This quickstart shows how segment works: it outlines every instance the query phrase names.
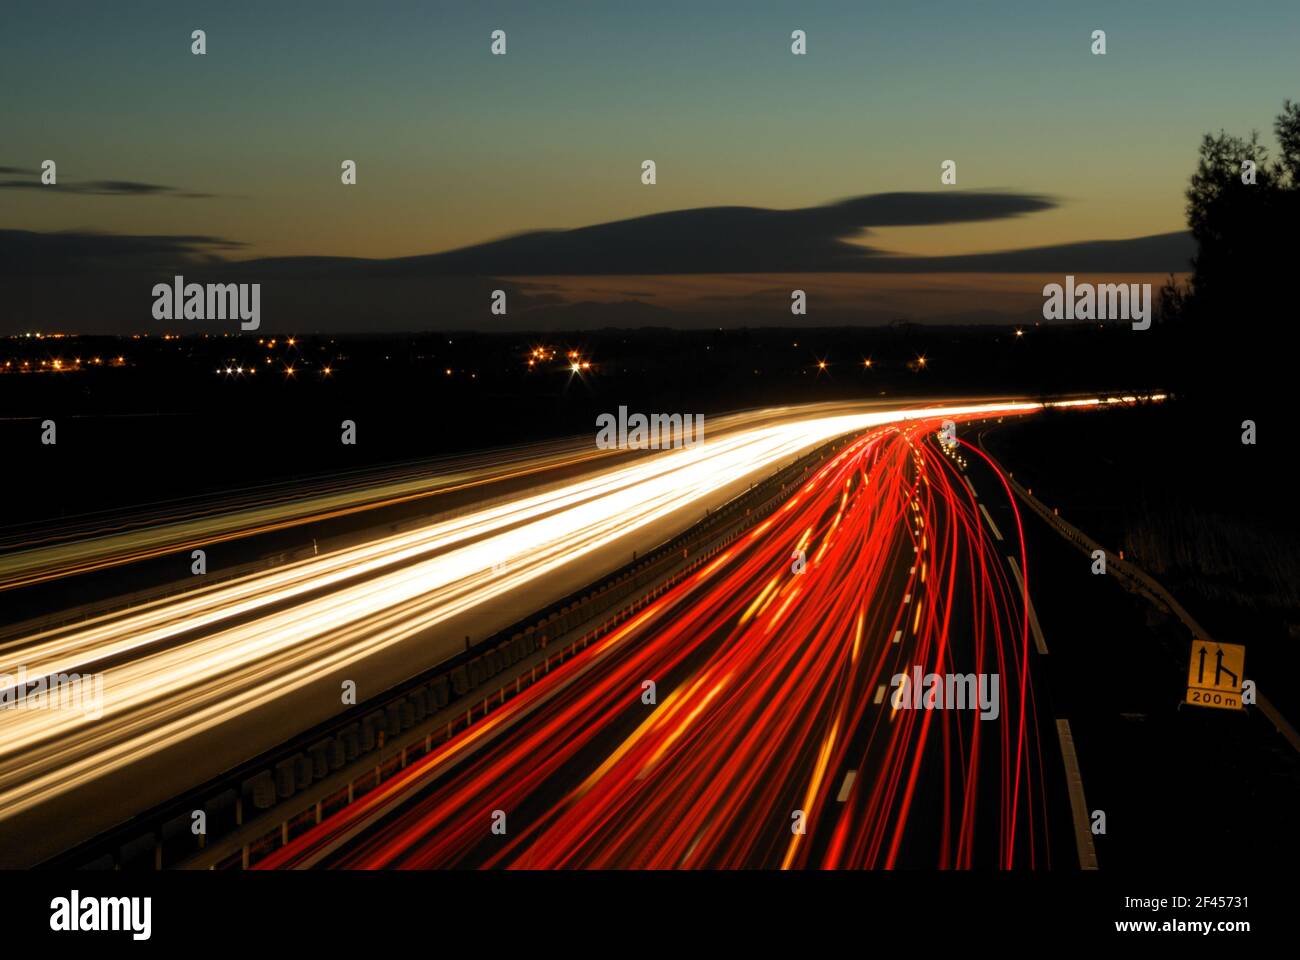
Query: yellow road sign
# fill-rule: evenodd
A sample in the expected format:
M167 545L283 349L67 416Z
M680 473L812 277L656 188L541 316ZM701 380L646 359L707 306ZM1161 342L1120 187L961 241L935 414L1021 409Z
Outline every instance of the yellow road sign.
M1187 703L1207 707L1238 710L1242 709L1242 684L1244 673L1245 646L1236 644L1219 643L1197 639L1192 642L1188 676Z

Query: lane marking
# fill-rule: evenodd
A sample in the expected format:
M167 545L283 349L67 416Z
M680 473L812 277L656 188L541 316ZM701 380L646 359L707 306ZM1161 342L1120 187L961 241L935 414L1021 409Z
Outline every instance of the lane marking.
M988 511L986 507L981 503L979 507L992 532L998 541L1002 541L1003 537Z
M853 784L856 778L857 770L849 770L846 774L843 782L837 797L837 802L844 803L848 799Z
M1006 557L1012 569L1020 589L1023 600L1026 605L1030 625L1034 638L1036 647L1041 655L1047 655L1049 651L1032 602L1026 591L1024 581L1017 563L1014 557Z
M410 773L396 775L372 791L378 804L320 844L311 852L301 854L287 865L288 869L303 870L313 867L408 801L412 791L419 791L475 755L564 693L614 655L618 647L648 622L654 621L662 611L656 604L618 628L594 648L594 655L563 682L545 690L537 699L510 713L498 713L477 728L470 727L459 740L446 741L440 756L429 766L408 768Z
M903 599L903 604L905 605L910 603L911 597L911 593L906 593Z
M873 703L877 705L883 701L886 690L886 686L882 684L878 688L875 695Z
M1065 770L1075 830L1075 836L1080 868L1084 870L1097 870L1098 866L1081 775L1071 730L1067 719L1057 719L1056 724Z
M974 497L978 500L979 495L967 476L963 474L962 477Z
M892 642L894 644L898 644L901 639L902 631L900 628L898 631L897 629Z

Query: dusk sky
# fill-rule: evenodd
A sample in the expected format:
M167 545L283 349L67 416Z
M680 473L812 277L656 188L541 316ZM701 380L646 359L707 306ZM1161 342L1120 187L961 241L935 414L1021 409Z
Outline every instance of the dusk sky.
M1199 136L1208 129L1267 130L1280 98L1293 91L1300 4L1268 1L1242 9L1211 2L1092 3L1087 5L930 3L875 5L847 2L747 4L744 14L693 3L330 3L132 3L129 19L107 4L14 5L0 37L0 82L7 93L0 166L35 169L43 159L57 159L61 181L125 179L220 195L215 199L59 195L35 190L5 192L3 226L38 230L91 229L128 233L204 233L247 242L250 255L322 254L382 257L433 252L528 229L577 226L659 211L711 205L807 206L865 193L937 189L940 161L955 159L961 189L1004 188L1059 196L1056 211L988 224L881 231L875 242L911 254L951 253L1162 233L1183 227L1182 195ZM357 189L341 188L338 165L345 158L359 164ZM508 31L508 55L491 57L488 37L495 27ZM795 27L808 33L809 55L791 56L789 35ZM1107 56L1089 54L1089 33L1107 30ZM641 160L657 160L658 185L639 183ZM207 30L208 54L191 56L189 33Z
M704 3L325 3L132 3L128 18L106 3L68 3L56 15L31 4L10 7L0 39L0 82L6 92L0 155L0 229L217 237L241 245L222 252L233 259L302 255L384 258L440 252L530 230L572 228L666 211L733 205L787 210L891 191L996 190L1053 198L1051 209L976 222L872 229L860 239L878 250L927 257L1168 234L1185 228L1183 195L1201 134L1217 129L1266 135L1282 98L1296 93L1294 37L1300 33L1300 5L1279 0L1239 9L1212 2L1045 4L755 2L740 13ZM127 181L170 189L98 195L77 188L94 181ZM46 158L57 161L60 191L27 187ZM507 56L489 54L490 33L507 31ZM358 163L357 186L340 185L341 161ZM957 162L957 188L938 182L944 160ZM206 30L207 56L192 56L190 32ZM794 28L808 33L808 55L789 51ZM1089 50L1094 28L1107 31L1107 55ZM640 163L657 163L657 185L641 184Z

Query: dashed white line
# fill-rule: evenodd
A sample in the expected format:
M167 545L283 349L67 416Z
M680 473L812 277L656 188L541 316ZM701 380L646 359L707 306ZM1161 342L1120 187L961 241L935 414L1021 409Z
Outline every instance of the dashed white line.
M1026 606L1030 625L1034 638L1036 647L1041 655L1048 655L1048 649L1034 608L1025 588L1025 584L1018 565L1014 557L1006 558L1012 569Z
M886 690L886 686L882 684L878 688L875 694L873 703L877 705L883 701Z
M981 503L979 506L982 513L996 539L1002 541L1003 537L988 511L986 507Z
M902 632L901 628L900 630L896 630L892 643L896 644L900 643Z
M856 770L849 770L846 774L843 782L836 799L840 803L844 803L848 799L853 784L856 778Z

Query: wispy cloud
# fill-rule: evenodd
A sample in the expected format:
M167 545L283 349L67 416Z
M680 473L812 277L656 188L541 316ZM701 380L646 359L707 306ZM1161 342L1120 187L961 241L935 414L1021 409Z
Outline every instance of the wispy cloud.
M94 271L206 263L219 259L219 251L233 251L245 246L242 242L206 235L120 235L81 231L49 233L0 229L0 276L47 275L84 276Z
M128 197L168 197L178 199L204 199L215 198L216 194L191 191L165 185L126 180L61 181L51 184L43 184L40 180L40 170L9 166L0 166L0 174L13 178L0 180L0 189L17 190L40 190L79 195Z
M443 253L391 261L391 269L466 275L543 275L654 274L850 271L878 269L892 257L888 252L856 242L876 227L927 226L1008 219L1052 209L1058 204L1053 197L1001 191L944 191L929 193L892 193L861 196L809 208L714 207L679 210L573 229L537 231Z

